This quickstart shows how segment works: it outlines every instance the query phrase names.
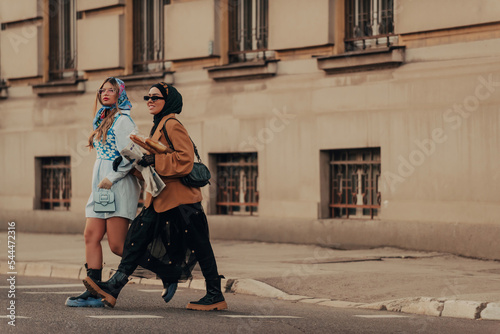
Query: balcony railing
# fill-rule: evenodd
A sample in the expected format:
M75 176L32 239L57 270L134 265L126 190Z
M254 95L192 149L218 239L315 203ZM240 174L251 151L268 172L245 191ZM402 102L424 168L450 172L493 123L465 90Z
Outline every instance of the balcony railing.
M351 51L360 48L364 49L368 46L378 45L380 42L389 46L394 43L397 37L394 33L394 5L393 0L346 0L345 38L346 50Z
M268 43L268 0L229 0L229 60L231 63L245 61L258 58L265 60Z

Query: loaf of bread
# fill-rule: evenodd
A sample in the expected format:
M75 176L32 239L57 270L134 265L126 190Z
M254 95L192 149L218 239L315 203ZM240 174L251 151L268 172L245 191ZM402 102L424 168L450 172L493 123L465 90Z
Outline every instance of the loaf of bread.
M147 138L146 140L145 138L145 143L154 150L160 153L164 153L167 151L167 147L161 143L153 140L149 138Z
M148 152L150 154L158 154L158 153L153 147L146 144L144 139L139 136L132 134L131 133L130 138L131 140L138 145Z

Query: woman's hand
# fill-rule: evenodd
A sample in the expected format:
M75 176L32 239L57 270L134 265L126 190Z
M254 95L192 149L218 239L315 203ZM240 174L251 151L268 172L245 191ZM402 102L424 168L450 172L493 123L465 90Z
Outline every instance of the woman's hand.
M110 189L113 184L109 179L105 178L98 184L98 188L106 189Z
M143 155L143 156L141 160L136 163L139 165L145 167L156 164L155 163L155 155L153 154L149 155Z

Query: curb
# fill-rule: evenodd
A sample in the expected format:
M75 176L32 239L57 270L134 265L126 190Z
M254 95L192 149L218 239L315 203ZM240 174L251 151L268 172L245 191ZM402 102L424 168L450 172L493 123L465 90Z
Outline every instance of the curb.
M357 307L362 308L376 310L385 310L393 312L409 313L413 314L426 315L441 317L448 317L477 320L479 319L490 320L500 320L500 303L494 303L458 300L450 300L427 297L417 297L415 298L406 298L386 301L362 305Z
M457 300L448 300L443 298L421 297L405 298L372 303L360 303L319 298L297 295L290 295L265 283L252 279L246 279L231 278L221 280L226 293L243 294L289 301L339 308L354 308L395 312L441 317L448 317L468 319L500 320L500 303ZM86 277L86 273L82 266L44 263L16 263L16 274L20 276L32 276L61 278L82 279ZM205 279L193 279L179 284L179 288L184 288L205 290ZM154 278L143 278L133 277L129 283L136 284L162 286L162 281ZM5 260L0 265L0 273L9 273L8 264ZM112 276L112 271L108 269L103 271L103 278Z
M385 301L373 303L365 304L358 307L362 308L376 310L386 310L392 312L396 312L417 314L435 316L441 316L443 311L443 303L442 301L427 297L419 297L415 298L408 298Z

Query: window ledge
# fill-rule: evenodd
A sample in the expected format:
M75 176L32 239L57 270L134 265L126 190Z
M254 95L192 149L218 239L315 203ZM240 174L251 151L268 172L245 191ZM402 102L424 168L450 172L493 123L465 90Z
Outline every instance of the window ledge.
M140 73L127 76L120 76L120 79L124 81L127 88L132 87L137 87L148 88L153 85L159 82L165 82L169 84L174 84L174 73L176 72L170 71L154 72Z
M216 81L247 79L258 79L270 77L276 75L277 71L277 62L280 60L273 59L271 60L267 60L255 62L251 62L237 63L221 66L207 67L208 74L210 78Z
M33 92L40 96L52 95L69 94L79 94L85 92L85 83L86 79L80 78L76 78L77 79L55 81L51 81L46 83L34 85L32 86Z
M351 52L338 55L319 57L317 59L318 68L330 74L379 69L395 67L399 66L404 62L405 46L392 46L390 47Z

